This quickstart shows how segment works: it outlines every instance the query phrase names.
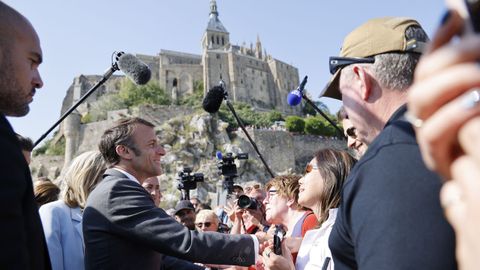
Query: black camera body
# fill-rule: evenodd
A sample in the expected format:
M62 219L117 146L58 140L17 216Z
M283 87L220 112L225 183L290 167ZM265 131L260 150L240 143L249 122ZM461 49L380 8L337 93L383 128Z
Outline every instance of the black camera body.
M217 165L217 167L221 170L221 174L225 176L226 177L236 177L237 175L237 168L235 163L234 162L235 159L243 160L248 159L248 153L240 153L235 156L230 152L229 152L224 155L226 156L222 156L221 160Z
M258 209L260 205L258 201L254 198L250 197L246 195L241 195L238 197L237 204L241 209L249 209L254 210Z
M180 190L189 190L196 189L197 187L197 182L204 182L204 175L201 173L193 173L192 175L192 168L186 167L183 170L178 173L178 179L177 179L179 182L177 188Z

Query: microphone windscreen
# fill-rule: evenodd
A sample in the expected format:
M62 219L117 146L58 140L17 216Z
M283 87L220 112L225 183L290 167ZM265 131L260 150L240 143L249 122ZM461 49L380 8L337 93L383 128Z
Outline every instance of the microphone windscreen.
M147 84L151 77L151 72L148 66L132 54L122 54L118 59L117 63L120 70L136 84L141 85Z
M290 92L287 97L287 103L291 106L295 106L299 104L301 102L302 98L300 91L296 90L295 90L291 92Z
M214 113L218 111L225 96L223 87L219 86L215 86L209 90L206 95L203 101L202 105L205 111L209 112L210 113Z

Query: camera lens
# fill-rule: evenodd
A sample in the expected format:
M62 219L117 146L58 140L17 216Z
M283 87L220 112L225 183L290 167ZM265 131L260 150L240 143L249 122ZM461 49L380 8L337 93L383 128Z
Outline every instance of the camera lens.
M257 209L257 205L256 200L246 195L240 195L238 199L237 204L240 208L245 209Z

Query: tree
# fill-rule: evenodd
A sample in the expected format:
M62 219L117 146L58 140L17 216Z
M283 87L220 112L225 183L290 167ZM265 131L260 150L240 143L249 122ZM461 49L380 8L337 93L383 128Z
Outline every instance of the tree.
M293 132L304 132L305 124L303 118L296 116L288 116L286 119L286 127L288 131Z
M119 96L125 104L125 105L129 107L134 106L145 104L170 105L171 103L170 97L165 92L159 85L157 81L152 80L148 84L144 85L136 85L128 79L124 79L121 83L120 87Z
M325 134L326 128L325 123L320 119L317 117L310 117L305 120L305 127L304 129L305 133L315 135L327 135Z

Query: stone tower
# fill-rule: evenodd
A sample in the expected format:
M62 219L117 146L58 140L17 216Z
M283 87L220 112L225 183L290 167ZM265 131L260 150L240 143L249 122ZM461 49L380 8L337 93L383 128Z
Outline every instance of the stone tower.
M208 49L212 49L227 48L230 46L229 33L218 18L219 14L217 9L217 5L215 0L210 0L210 12L208 25L206 30L202 39L202 46L203 50Z

